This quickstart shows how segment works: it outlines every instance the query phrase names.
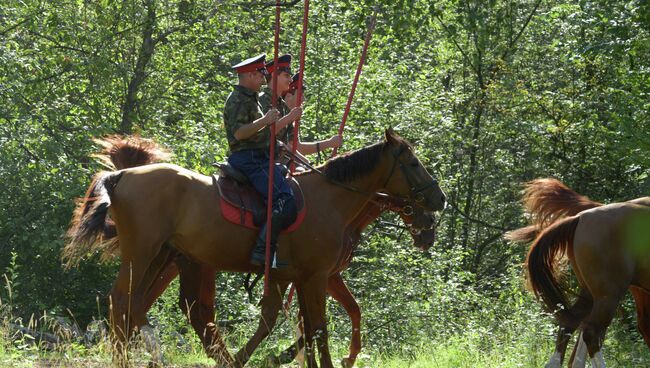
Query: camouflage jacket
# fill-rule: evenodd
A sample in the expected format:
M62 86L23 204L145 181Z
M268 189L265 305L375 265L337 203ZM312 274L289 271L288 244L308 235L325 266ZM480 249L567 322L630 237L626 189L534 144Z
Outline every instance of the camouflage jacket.
M259 95L259 100L262 110L264 114L269 111L272 105L271 103L272 97L270 88L266 87ZM278 140L284 143L293 143L293 124L289 124L289 125L280 131L275 133ZM284 100L280 97L278 97L278 105L279 116L282 117L286 115L290 112L289 108Z
M269 145L270 133L269 129L265 128L245 140L237 140L234 133L242 126L253 122L263 116L262 107L258 98L258 93L248 88L237 85L235 85L233 90L227 98L224 109L224 123L230 150L230 153L248 149L257 149L268 150Z

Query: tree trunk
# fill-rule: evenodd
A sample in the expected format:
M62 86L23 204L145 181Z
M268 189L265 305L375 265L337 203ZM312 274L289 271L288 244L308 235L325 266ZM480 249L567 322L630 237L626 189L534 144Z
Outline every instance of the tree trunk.
M152 36L154 31L156 19L155 6L155 0L146 0L147 16L143 26L142 39L142 43L139 52L134 73L129 83L122 111L122 119L120 128L120 132L124 134L130 134L133 129L133 122L136 115L136 110L138 106L138 94L140 87L145 80L146 76L146 69L153 55L155 43Z

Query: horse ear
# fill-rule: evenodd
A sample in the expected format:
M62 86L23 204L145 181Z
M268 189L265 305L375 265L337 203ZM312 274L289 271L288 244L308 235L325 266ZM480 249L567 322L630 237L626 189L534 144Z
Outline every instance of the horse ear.
M395 133L391 126L385 130L385 137L386 141L390 144L395 144L396 142Z

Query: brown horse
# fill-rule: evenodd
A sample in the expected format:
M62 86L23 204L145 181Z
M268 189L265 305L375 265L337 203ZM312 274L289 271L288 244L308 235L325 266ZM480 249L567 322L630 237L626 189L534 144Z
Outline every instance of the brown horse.
M544 300L548 309L554 312L560 326L556 344L556 350L546 367L558 367L562 364L566 347L573 332L579 328L583 331L570 361L574 367L584 366L587 350L591 356L593 366L604 366L600 345L615 308L627 288L631 290L636 302L639 327L647 343L650 342L649 320L650 294L644 289L648 283L644 264L631 259L643 253L643 241L650 241L649 234L642 231L649 212L650 198L644 197L623 203L604 206L576 193L555 179L538 179L527 184L524 197L524 207L532 214L533 225L511 232L508 237L516 241L530 241L538 231L543 231L535 241L529 253L527 264L531 285L536 294ZM574 304L569 306L559 286L554 270L562 254L567 254L582 288Z
M190 316L190 321L202 341L207 353L211 354L210 347L213 343L210 335L204 333L209 326L214 324L214 276L216 271L208 266L195 263L179 254L152 286L145 298L153 302L175 276L176 272L180 273L180 305L185 314ZM261 300L262 315L255 333L248 342L235 356L234 367L243 367L259 344L272 331L282 306L282 300L289 283L272 280L270 286L271 293ZM342 360L342 364L346 367L352 367L361 348L360 327L360 308L345 284L340 273L336 272L328 278L327 293L343 306L351 319L352 325L352 336L349 348L349 356ZM435 229L431 227L424 230L413 232L414 245L424 250L428 249L432 245L435 234ZM367 205L360 216L368 220L375 218L382 212L386 210L400 211L400 207L388 206L375 201ZM293 360L299 348L303 346L303 339L301 339L276 358L272 359L277 363L286 363ZM418 217L415 213L411 219L401 211L401 216L406 222L417 221ZM354 237L351 233L349 248L356 246L361 237ZM349 257L340 267L342 271L351 259L351 248Z
M210 348L214 343L212 334L206 334L214 324L214 282L216 270L206 265L194 262L178 252L174 257L166 257L168 263L160 272L144 297L148 309L174 278L180 273L180 290L179 305L185 315L188 316L192 325L210 356L214 353ZM261 300L262 315L257 330L246 345L235 356L234 367L243 367L259 344L272 331L282 306L282 300L288 286L288 282L280 282L271 279L270 294ZM327 293L343 306L352 321L352 335L349 351L349 356L342 361L345 367L352 367L361 348L360 329L360 308L344 282L339 271L328 278ZM425 250L432 246L435 236L435 229L431 227L427 229L412 232L415 247ZM374 208L362 211L361 216L370 220L386 210L399 211L398 207L382 205L378 201L366 206ZM280 355L282 357L273 359L278 363L287 363L295 358L297 351L296 347L303 347L303 338ZM418 214L413 214L411 218L400 211L402 219L407 222L418 222ZM378 213L367 217L366 213ZM349 262L351 256L345 263Z
M159 256L164 244L168 244L188 257L219 270L242 272L260 272L260 268L249 265L248 258L256 232L227 222L221 216L216 192L211 179L176 166L167 164L155 164L120 171L99 174L89 188L86 200L78 209L70 231L70 241L63 253L69 264L73 264L90 251L98 247L109 209L117 230L122 261L119 273L111 294L111 324L113 335L122 346L134 328L147 326L143 295L154 282L146 276L159 274L148 270L162 269L167 258ZM376 192L382 190L393 196L412 199L431 212L443 208L445 199L435 180L428 174L407 143L387 129L385 141L328 161L320 170L309 171L296 177L304 189L309 210L302 226L294 232L280 237L279 257L290 260L291 266L285 269L272 271L272 278L281 281L293 281L296 285L305 327L308 365L315 368L314 339L318 342L321 366L332 367L328 346L325 313L326 281L335 269L343 252L341 239L347 226ZM233 359L223 345L222 339L214 327L214 347L222 356L226 364L233 365ZM117 363L126 364L124 349L117 349Z
M214 278L216 271L207 266L191 261L178 252L173 253L169 247L164 247L159 257L164 257L167 262L152 279L155 280L143 297L146 311L180 272L181 276L179 306L190 321L208 353L213 343L210 335L205 333L214 323ZM348 243L349 255L341 269L349 264L353 250L358 244L362 230L386 210L396 211L408 226L416 247L426 251L433 244L435 237L435 218L420 207L401 200L381 195L377 195L374 199L368 202L355 221L349 225L348 235L344 237ZM136 136L125 138L118 135L95 141L103 147L103 152L93 155L109 169L124 169L152 163L167 161L169 153L154 142ZM271 281L271 295L264 298L261 303L263 312L257 331L245 346L235 355L235 366L243 367L261 340L267 336L274 325L282 305L282 297L288 284ZM345 285L339 272L329 277L327 292L344 307L352 321L352 336L349 356L341 361L344 367L352 367L360 350L360 310L356 301ZM283 352L280 358L273 358L278 363L287 363L295 358L298 348L305 344L302 338L298 342ZM117 240L114 225L107 225L104 230L104 238Z
M210 348L214 343L212 335L204 333L214 325L214 283L216 272L213 268L190 260L178 252L174 257L167 256L167 265L160 272L144 297L148 309L176 276L180 273L180 290L179 305L185 315L189 317L191 323L210 356L214 353ZM243 367L259 344L272 331L282 306L282 300L289 283L270 280L270 293L260 301L262 313L256 332L235 356L234 367ZM359 216L369 222L387 210L399 212L405 223L412 223L411 232L416 247L426 251L433 243L435 236L432 217L419 212L417 207L411 216L404 213L404 208L408 206L385 203L386 198L378 198L366 205ZM360 311L359 306L342 279L339 271L329 277L327 287L327 293L343 306L351 319L352 325L352 334L348 357L342 360L343 367L352 367L361 348L360 325ZM304 343L302 338L278 357L273 359L277 364L290 362ZM345 238L350 240L349 248L355 247L360 239L361 228L357 228L357 232ZM341 270L345 268L351 259L352 249L350 249L350 255L341 266ZM422 224L417 226L429 226L423 230L417 229L416 222Z

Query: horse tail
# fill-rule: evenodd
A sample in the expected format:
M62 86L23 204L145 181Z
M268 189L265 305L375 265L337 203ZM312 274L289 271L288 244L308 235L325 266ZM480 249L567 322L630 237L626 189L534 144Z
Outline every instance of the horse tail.
M62 253L62 258L67 268L77 265L82 258L92 251L108 251L107 247L112 249L111 243L116 241L113 223L106 218L111 204L111 197L117 184L122 176L122 172L100 172L95 176L84 197L77 204L70 227L66 235L67 241ZM114 241L105 238L112 233Z
M525 184L523 199L523 204L524 210L530 214L532 219L532 224L518 229L507 232L504 237L507 240L517 243L530 243L535 240L541 231L558 219L569 216L573 216L585 210L601 206L602 204L592 200L574 191L558 180L553 178L534 179Z
M111 170L118 170L160 162L167 162L171 157L171 153L153 140L140 137L136 135L127 137L119 135L113 135L93 140L102 148L99 152L93 155L99 162Z
M526 244L530 243L536 239L541 229L539 225L533 224L514 230L508 232L504 235L504 239L515 243L519 243Z
M171 153L152 139L143 138L137 135L129 136L111 135L93 141L101 147L100 151L92 155L96 159L103 165L111 170L120 170L154 163L170 161ZM113 220L107 219L104 226L103 239L112 242L106 244L109 251L114 251L118 248L116 227Z
M553 312L560 323L573 319L573 313L569 312L570 307L560 285L560 272L557 267L563 257L572 248L576 229L579 222L579 216L573 216L555 222L543 231L533 243L528 253L526 263L529 284L536 297L541 298L549 311Z
M533 220L533 224L537 224L541 230L559 218L567 216L573 216L585 210L601 206L602 204L594 201L574 191L558 180L553 178L542 178L533 180L527 183L524 188L523 203L524 209L531 214Z

